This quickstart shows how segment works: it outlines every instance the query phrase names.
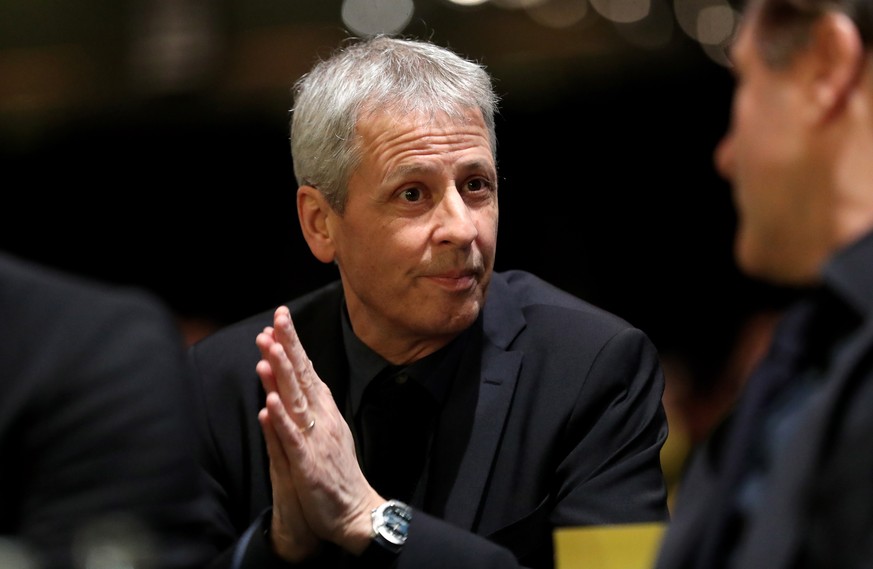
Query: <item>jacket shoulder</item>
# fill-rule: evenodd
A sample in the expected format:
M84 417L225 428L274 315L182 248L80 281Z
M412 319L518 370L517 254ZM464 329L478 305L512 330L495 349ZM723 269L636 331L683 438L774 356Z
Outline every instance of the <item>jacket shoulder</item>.
M517 270L495 273L495 277L505 288L505 296L511 298L528 317L538 314L546 314L553 318L556 314L563 314L568 318L575 320L581 319L601 323L609 328L616 330L634 327L629 322L617 315L591 303L529 272Z

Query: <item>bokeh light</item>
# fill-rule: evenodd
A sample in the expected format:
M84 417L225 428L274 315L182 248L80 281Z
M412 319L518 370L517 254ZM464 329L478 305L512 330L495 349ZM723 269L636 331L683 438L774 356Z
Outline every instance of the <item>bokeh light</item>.
M718 45L723 44L732 38L736 22L736 12L726 3L718 5L707 6L700 10L697 20L697 40L703 44L712 45Z
M409 23L414 13L415 8L413 0L343 0L341 11L342 22L352 31L363 36L370 36L382 33L387 34L396 34L402 32Z
M589 8L588 0L550 0L550 1L534 6L526 8L527 12L531 19L540 24L548 27L557 28L562 28L571 26L583 19L587 13Z
M507 9L527 9L546 4L549 0L491 0L490 3L500 8Z
M598 13L607 19L614 22L626 23L635 22L644 18L648 15L650 8L650 0L591 0L591 4Z
M638 47L651 50L666 46L672 38L676 27L670 7L665 0L652 0L648 16L635 22L625 23L616 23L615 27L619 34L629 43Z

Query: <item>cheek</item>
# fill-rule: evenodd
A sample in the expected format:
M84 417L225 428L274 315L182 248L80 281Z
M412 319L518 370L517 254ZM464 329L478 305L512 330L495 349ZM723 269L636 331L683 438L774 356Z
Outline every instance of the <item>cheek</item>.
M732 150L739 176L751 170L761 175L761 170L767 170L767 164L772 162L782 151L783 145L780 141L784 130L780 125L780 111L773 106L773 102L768 95L749 94L737 100L732 119Z
M792 131L798 123L798 112L802 109L797 90L788 85L783 81L770 81L758 85L756 89L749 90L739 102L738 112L747 130L747 143L759 142L760 146L769 147L775 142L790 142L794 135Z
M482 246L489 244L492 249L496 241L498 226L498 212L496 207L481 212L477 218L476 225L479 236L477 240Z
M379 226L373 223L353 223L347 222L339 233L336 245L338 262L348 271L359 273L370 273L374 275L381 272L380 264L388 262L393 258L396 245L392 245L388 236L394 234L394 230Z
M737 97L733 106L732 117L732 127L739 142L739 150L756 140L755 133L760 127L760 119L756 116L758 107L761 105L755 98L747 93L740 93Z

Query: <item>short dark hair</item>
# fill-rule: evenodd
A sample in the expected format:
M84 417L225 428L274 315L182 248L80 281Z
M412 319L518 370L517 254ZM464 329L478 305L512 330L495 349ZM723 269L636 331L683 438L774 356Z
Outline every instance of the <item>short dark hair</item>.
M873 0L751 0L748 8L754 10L758 28L758 47L763 58L769 65L777 67L786 65L797 51L808 43L812 26L819 18L828 12L835 11L844 13L853 21L866 48L873 49Z

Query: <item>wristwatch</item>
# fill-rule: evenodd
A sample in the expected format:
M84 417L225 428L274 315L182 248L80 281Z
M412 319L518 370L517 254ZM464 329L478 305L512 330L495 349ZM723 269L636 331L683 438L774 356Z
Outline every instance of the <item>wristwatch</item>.
M407 539L410 522L412 518L412 508L405 503L395 500L389 500L371 511L373 542L383 549L395 554L399 553Z

